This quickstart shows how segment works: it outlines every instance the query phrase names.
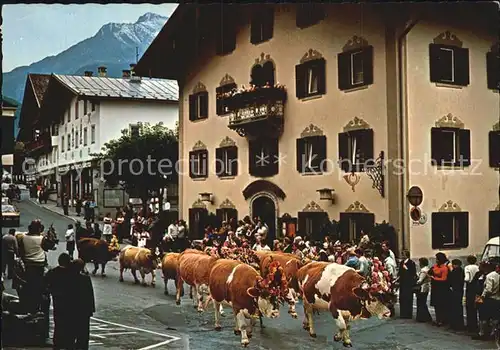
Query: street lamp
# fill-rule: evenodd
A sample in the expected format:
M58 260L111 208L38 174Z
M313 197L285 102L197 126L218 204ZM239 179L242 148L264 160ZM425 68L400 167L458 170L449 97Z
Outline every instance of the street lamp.
M323 188L316 191L319 192L320 196L320 200L328 200L332 202L332 205L335 201L334 196L333 191L334 193L334 189L327 188Z

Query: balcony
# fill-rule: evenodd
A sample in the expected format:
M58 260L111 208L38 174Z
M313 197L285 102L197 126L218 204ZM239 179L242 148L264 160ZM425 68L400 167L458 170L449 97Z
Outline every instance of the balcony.
M54 147L58 147L59 145L59 136L51 136L51 146Z
M275 138L280 136L282 132L284 123L284 106L287 98L285 87L281 85L276 86L254 87L244 90L237 91L235 90L223 96L225 105L229 112L229 128L236 131L240 136L252 139L264 136Z
M51 150L51 137L49 133L44 133L39 136L37 140L32 141L26 144L25 147L26 151L31 154L36 152L36 153L45 151L48 152Z

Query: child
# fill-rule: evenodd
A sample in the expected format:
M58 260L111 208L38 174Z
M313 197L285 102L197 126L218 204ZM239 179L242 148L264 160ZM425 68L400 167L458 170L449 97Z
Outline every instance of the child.
M69 224L65 235L66 241L66 247L67 251L71 258L72 260L75 248L75 231L72 224Z

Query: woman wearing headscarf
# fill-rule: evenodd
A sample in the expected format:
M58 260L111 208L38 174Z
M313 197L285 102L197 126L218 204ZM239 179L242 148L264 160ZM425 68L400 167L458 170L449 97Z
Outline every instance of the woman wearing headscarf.
M431 306L433 306L435 310L436 320L436 325L441 326L448 323L448 319L447 315L449 311L448 304L450 297L450 288L448 278L449 269L447 265L447 258L445 254L441 252L436 254L436 263L429 272L431 276Z

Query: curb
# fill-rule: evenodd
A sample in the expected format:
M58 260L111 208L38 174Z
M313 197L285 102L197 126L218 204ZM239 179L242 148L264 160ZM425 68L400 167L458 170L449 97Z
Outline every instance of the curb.
M31 199L29 199L30 202L45 210L58 215L74 222L75 224L78 220L71 217L50 209L46 207Z

